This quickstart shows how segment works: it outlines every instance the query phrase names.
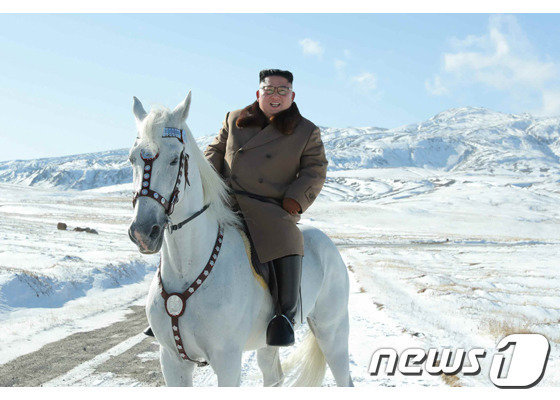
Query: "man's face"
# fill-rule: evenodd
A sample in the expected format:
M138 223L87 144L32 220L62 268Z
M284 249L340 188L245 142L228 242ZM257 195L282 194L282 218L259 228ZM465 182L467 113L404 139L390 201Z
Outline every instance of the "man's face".
M295 93L290 90L284 95L279 95L278 90L286 87L291 89L293 87L286 78L279 76L270 76L260 83L260 88L256 93L258 102L260 108L267 117L270 117L286 109L290 108L295 97ZM271 87L275 87L273 94L266 94L262 88L267 86Z

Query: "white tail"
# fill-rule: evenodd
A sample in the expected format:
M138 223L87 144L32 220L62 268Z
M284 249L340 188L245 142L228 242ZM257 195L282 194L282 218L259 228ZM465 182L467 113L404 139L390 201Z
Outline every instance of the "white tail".
M303 341L282 365L283 372L287 375L292 375L293 370L297 372L297 380L288 386L303 386L308 387L317 386L321 386L326 372L326 361L324 355L321 350L313 333L308 331Z

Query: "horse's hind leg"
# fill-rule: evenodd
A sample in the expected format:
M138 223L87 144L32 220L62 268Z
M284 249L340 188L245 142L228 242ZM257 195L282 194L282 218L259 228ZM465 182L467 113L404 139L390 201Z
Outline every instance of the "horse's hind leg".
M337 318L338 322L334 324L327 318L323 319L308 317L308 322L311 329L317 340L318 344L322 351L338 386L354 386L350 375L349 366L349 354L348 347L349 327L348 314L347 310L342 318Z
M279 351L278 347L267 346L257 350L257 362L263 374L263 383L265 387L274 386L281 386L283 382L284 378L279 356Z
M195 364L189 361L179 359L177 355L172 353L163 347L160 347L160 360L163 374L167 386L178 387L193 386L192 376Z

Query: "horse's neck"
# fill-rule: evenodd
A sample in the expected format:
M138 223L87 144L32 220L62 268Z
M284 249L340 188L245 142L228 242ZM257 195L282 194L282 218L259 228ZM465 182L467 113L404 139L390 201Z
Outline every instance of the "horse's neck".
M218 223L207 211L200 215L185 225L180 229L173 232L166 231L162 248L162 256L161 271L162 281L165 289L168 293L175 292L182 292L195 280L205 267L212 253L218 230Z

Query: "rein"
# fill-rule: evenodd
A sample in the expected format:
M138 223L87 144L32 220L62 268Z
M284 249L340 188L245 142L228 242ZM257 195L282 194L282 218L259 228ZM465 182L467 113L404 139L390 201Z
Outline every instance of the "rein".
M198 211L194 214L181 222L179 224L173 225L169 225L169 226L171 233L176 230L180 229L186 224L201 214L207 209L209 208L209 203L202 208L202 209Z
M241 190L233 189L233 193L243 195L259 200L259 201L268 202L276 205L280 205L282 204L282 200L277 198L269 197L264 196L249 192Z

